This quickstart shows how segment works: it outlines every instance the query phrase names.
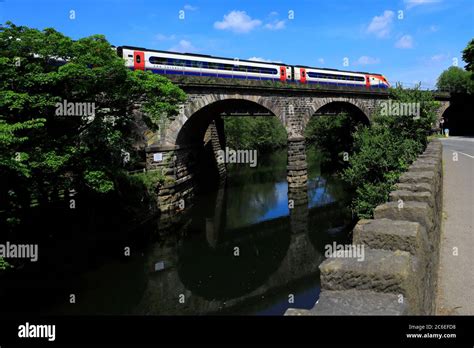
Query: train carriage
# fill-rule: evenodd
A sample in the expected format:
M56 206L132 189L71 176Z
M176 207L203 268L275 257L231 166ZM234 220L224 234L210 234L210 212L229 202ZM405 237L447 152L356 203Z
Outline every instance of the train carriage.
M185 54L153 50L149 50L123 46L118 50L119 54L126 60L126 66L133 69L149 70L155 73L167 75L177 75L200 76L228 78L286 81L291 79L291 69L289 66L272 63L213 57L204 55L190 54Z
M294 83L331 85L366 88L387 88L391 86L383 75L364 72L356 72L301 66L291 66L287 64L223 58L206 55L170 52L127 46L122 46L117 48L118 55L124 58L129 69L146 70L165 75L180 75L257 80L267 80Z
M378 88L387 88L390 86L384 75L364 72L356 72L344 71L333 69L326 69L298 66L294 67L295 73L295 81L302 83L316 84L355 87Z

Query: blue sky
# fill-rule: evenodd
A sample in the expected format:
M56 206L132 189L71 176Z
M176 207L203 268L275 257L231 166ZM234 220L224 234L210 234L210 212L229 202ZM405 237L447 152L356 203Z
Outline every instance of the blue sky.
M464 67L460 52L474 35L474 0L396 0L392 1L370 0L282 0L263 1L255 0L222 1L202 0L171 1L157 0L152 1L136 0L44 0L0 0L0 24L10 20L16 24L39 28L52 27L75 39L97 33L104 34L112 44L138 46L158 49L191 52L241 59L263 59L295 64L382 73L391 81L401 81L408 84L421 81L424 86L432 86L441 72L458 60L459 66ZM348 66L344 66L344 58L348 58Z

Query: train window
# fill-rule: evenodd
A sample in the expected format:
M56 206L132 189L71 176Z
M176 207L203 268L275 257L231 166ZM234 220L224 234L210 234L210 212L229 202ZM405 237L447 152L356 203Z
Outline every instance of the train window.
M167 64L167 58L161 57L157 57L153 56L149 58L149 62L152 64Z
M135 62L139 64L141 61L140 55L136 55L135 60L137 61Z
M341 75L335 74L325 73L321 73L309 72L306 74L310 77L318 78L323 79L334 79L338 80L355 81L365 81L364 77L358 76Z

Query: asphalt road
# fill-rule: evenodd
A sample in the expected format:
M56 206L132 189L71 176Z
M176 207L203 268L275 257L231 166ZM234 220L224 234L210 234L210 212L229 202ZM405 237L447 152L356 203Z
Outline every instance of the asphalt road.
M443 189L443 218L440 253L440 264L438 282L437 314L446 314L474 315L474 137L451 137L442 139L443 149L444 184Z

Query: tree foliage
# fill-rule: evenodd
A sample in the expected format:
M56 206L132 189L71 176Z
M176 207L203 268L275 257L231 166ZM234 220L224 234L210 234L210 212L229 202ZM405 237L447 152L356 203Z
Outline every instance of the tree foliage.
M347 113L339 113L341 114L328 116L316 116L312 117L305 129L305 137L308 143L317 146L319 151L323 152L326 158L332 161L336 161L342 164L344 160L343 154L352 152L352 145L354 141L353 135L358 128L363 127L363 124Z
M226 139L226 144L229 148L238 149L255 149L261 151L269 151L269 150L285 146L287 141L287 137L286 132L279 120L275 117L255 116L257 117L245 116L240 117L232 116L223 117L224 121L224 128Z
M95 35L75 41L51 28L40 31L9 22L0 29L0 174L2 179L0 186L0 210L9 212L28 207L34 198L41 203L50 201L58 191L72 189L106 193L115 189L115 176L123 167L123 151L131 152L131 125L133 121L133 111L139 102L142 106L147 123L156 128L163 116L171 116L177 113L176 105L186 97L183 92L164 77L141 71L131 71L124 66L124 62L102 35ZM86 103L95 106L93 115L57 116L57 103Z
M450 92L459 93L472 93L474 89L472 78L472 72L467 71L459 67L451 66L451 67L443 71L438 78L437 83L437 88L440 90L445 90Z
M380 111L375 116L371 127L365 127L356 131L354 135L354 151L349 157L349 164L342 174L342 178L355 189L355 196L353 202L353 209L359 218L370 218L373 214L373 210L377 205L387 201L389 193L399 177L425 148L427 140L436 118L436 111L440 105L434 99L431 93L419 90L419 85L416 89L406 90L398 86L391 90L392 102L419 103L420 109L420 117L392 115L382 115Z
M463 59L466 63L465 68L466 70L472 72L470 73L474 73L474 39L471 39L464 50L463 49L462 56Z

